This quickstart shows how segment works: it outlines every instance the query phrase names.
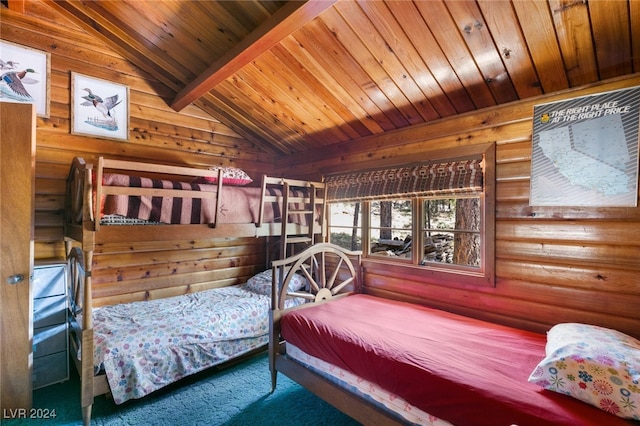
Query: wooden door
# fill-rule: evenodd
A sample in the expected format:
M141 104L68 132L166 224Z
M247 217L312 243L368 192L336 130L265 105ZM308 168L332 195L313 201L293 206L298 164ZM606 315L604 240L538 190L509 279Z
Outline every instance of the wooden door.
M35 105L1 102L0 107L0 291L0 411L6 417L20 416L20 412L15 410L32 408L32 333L33 307L31 295L31 277L33 268L35 169Z

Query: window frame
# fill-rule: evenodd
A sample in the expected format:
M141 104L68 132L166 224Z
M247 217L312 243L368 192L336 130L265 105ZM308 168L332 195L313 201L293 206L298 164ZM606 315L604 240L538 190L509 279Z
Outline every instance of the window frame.
M481 219L480 228L481 241L480 248L480 266L471 266L434 262L422 262L424 256L421 250L412 250L411 259L397 259L371 254L371 226L370 221L371 207L371 201L361 201L361 226L363 262L383 266L399 273L407 273L421 280L434 281L441 283L454 283L462 285L484 286L495 287L495 159L495 143L491 143L449 150L435 151L428 154L428 161L443 161L481 155L484 163L483 178L483 191L479 194ZM401 198L412 199L412 236L414 247L422 247L424 243L424 200L431 197L405 197ZM387 164L389 168L403 164L395 161L394 164ZM442 198L455 198L457 197L443 194ZM329 216L329 236L331 233L331 220ZM415 164L415 155L411 160Z

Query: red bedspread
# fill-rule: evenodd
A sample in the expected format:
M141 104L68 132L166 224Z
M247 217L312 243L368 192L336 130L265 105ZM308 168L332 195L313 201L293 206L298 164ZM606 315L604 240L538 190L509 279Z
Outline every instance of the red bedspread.
M544 390L526 380L544 354L546 336L489 323L441 311L364 295L354 295L342 299L287 313L281 322L283 338L311 355L338 366L373 382L403 398L424 411L457 425L536 425L606 425L629 424L619 418L567 396Z

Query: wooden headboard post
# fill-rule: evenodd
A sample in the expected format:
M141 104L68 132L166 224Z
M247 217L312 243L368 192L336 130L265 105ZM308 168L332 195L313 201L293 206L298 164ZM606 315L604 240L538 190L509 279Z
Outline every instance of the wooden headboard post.
M269 365L271 373L272 391L275 390L278 366L278 359L286 353L286 346L280 335L280 321L283 315L290 309L299 309L311 306L315 303L321 303L336 298L345 297L353 293L362 291L361 251L350 251L330 243L318 243L297 254L285 259L277 260L272 262L272 301L269 316ZM297 291L289 291L289 283L296 272L302 275L307 279L307 286ZM285 298L300 298L305 299L307 303L288 309L284 307Z
M84 251L77 247L73 247L71 240L66 240L65 244L67 251L67 256L71 304L71 318L75 318L81 314L83 319L81 324L74 323L72 328L77 338L72 338L71 342L74 347L74 362L81 377L81 395L80 395L84 424L88 424L91 415L96 383L94 375L93 357L94 347L94 338L92 310L91 265L92 265L93 251ZM77 352L82 347L82 356L78 359ZM79 325L80 330L76 329Z

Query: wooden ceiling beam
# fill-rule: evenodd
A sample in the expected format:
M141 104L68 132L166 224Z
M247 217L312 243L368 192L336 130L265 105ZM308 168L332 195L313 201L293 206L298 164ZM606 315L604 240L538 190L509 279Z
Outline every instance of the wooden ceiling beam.
M7 0L7 5L8 9L14 11L18 13L24 14L25 10L25 0Z
M282 7L267 20L245 38L232 49L215 62L205 71L178 93L170 107L178 112L211 90L218 84L226 79L286 37L318 16L327 9L333 6L337 0L311 0L303 2L290 1Z

